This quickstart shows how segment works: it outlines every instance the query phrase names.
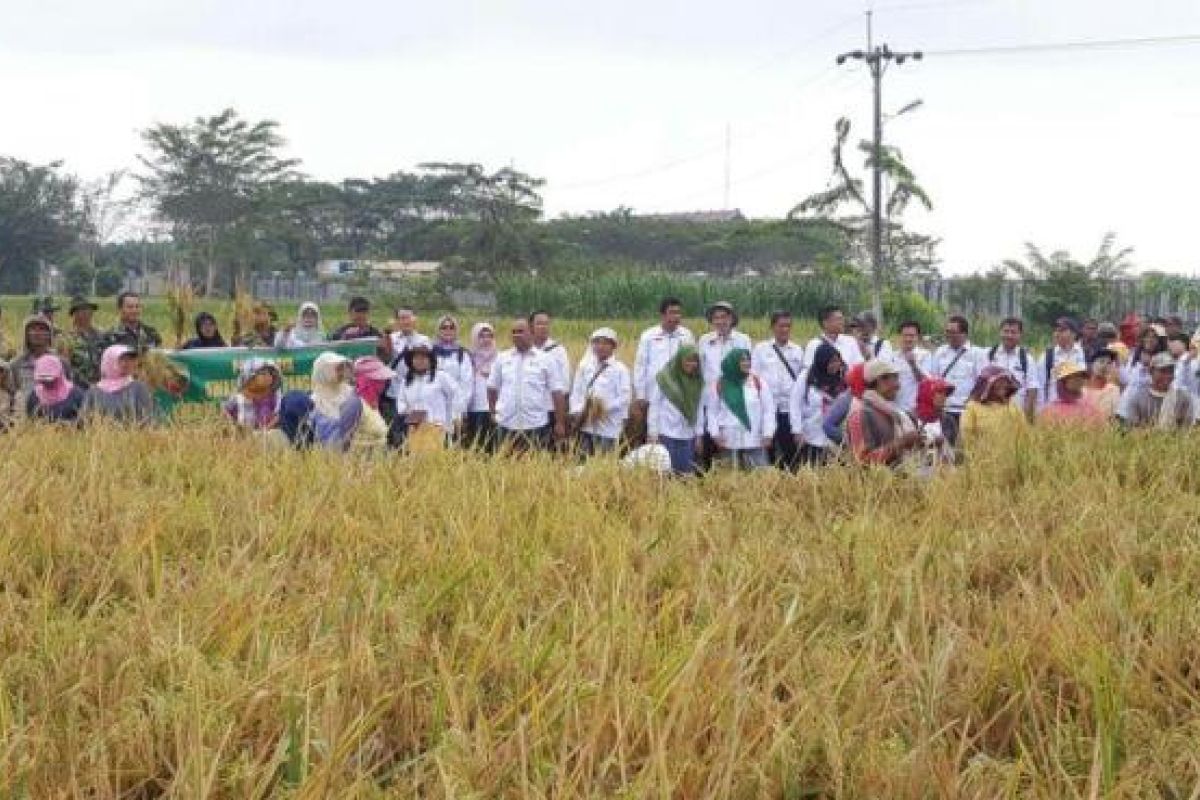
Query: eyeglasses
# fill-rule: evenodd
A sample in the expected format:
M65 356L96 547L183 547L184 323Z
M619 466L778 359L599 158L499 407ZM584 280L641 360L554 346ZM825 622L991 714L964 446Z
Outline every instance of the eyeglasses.
M457 329L455 325L447 323L448 324L443 324L439 326L439 330L452 330Z

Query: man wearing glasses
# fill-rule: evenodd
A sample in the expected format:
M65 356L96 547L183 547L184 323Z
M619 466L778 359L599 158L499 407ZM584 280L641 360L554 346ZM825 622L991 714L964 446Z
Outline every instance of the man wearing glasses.
M957 446L959 426L963 412L980 371L987 365L987 353L971 344L968 338L969 324L965 317L957 315L948 318L944 331L947 342L936 350L930 361L930 376L942 378L953 385L954 389L946 403L946 418L942 425L946 440L952 446Z

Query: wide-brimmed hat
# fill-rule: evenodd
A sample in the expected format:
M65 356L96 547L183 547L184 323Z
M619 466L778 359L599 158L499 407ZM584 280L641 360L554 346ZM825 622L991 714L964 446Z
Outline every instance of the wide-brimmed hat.
M888 360L877 358L867 362L864 371L864 376L867 384L869 385L874 383L878 380L889 375L900 375L898 368Z
M714 312L721 310L728 312L732 316L733 325L737 326L739 322L739 317L733 305L727 301L717 301L709 306L705 313L705 319L711 323Z
M395 371L382 362L377 356L364 356L354 361L354 373L356 377L361 377L372 380L390 381L396 377Z
M1075 375L1086 375L1087 371L1082 365L1073 360L1069 360L1059 363L1054 369L1054 378L1056 382L1066 379Z

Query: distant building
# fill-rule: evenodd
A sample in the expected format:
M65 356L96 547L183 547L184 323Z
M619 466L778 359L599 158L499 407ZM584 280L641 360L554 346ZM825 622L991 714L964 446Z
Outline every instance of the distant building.
M329 278L349 276L359 274L368 274L387 277L403 277L434 276L438 274L442 263L434 261L413 261L409 262L396 260L378 261L345 259L347 260L326 260L316 263L317 276Z

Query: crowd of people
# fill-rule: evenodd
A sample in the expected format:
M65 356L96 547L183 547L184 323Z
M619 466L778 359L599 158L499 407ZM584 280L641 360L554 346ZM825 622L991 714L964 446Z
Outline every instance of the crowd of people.
M231 344L263 351L242 362L237 392L220 406L231 424L285 447L320 447L353 452L427 451L459 446L491 452L564 451L582 459L621 452L679 475L692 475L721 462L745 469L817 467L838 459L928 472L1038 425L1119 426L1181 432L1196 423L1200 407L1200 333L1189 339L1179 318L1109 322L1060 318L1053 324L1053 345L1037 356L1025 347L1022 320L1004 319L996 344L973 345L966 317L948 317L941 346L927 350L928 333L915 321L900 321L893 340L883 337L869 311L848 319L841 307L827 306L817 315L821 333L804 344L792 340L793 315L781 310L770 315L770 339L756 344L738 328L739 316L731 304L719 301L704 311L709 330L698 336L682 325L685 308L675 297L661 300L659 323L640 334L631 366L617 359L620 337L611 327L595 329L578 364L551 335L552 316L543 310L515 320L503 333L486 321L474 325L465 337L455 316L441 316L431 337L420 333L416 314L401 308L384 330L373 326L369 301L355 297L344 325L327 332L318 306L304 302L293 321L280 328L269 304L255 305L252 326ZM152 391L139 377L139 357L162 344L158 332L142 322L140 297L126 292L117 300L118 324L102 333L91 322L97 305L77 296L69 304L70 329L56 327L53 300L41 299L23 325L19 349L0 346L0 418L7 427L27 421L81 426L96 417L139 426L156 423ZM315 358L309 391L287 391L274 352L360 338L376 340L376 353L352 360L330 350ZM200 313L184 349L228 347L212 314Z

